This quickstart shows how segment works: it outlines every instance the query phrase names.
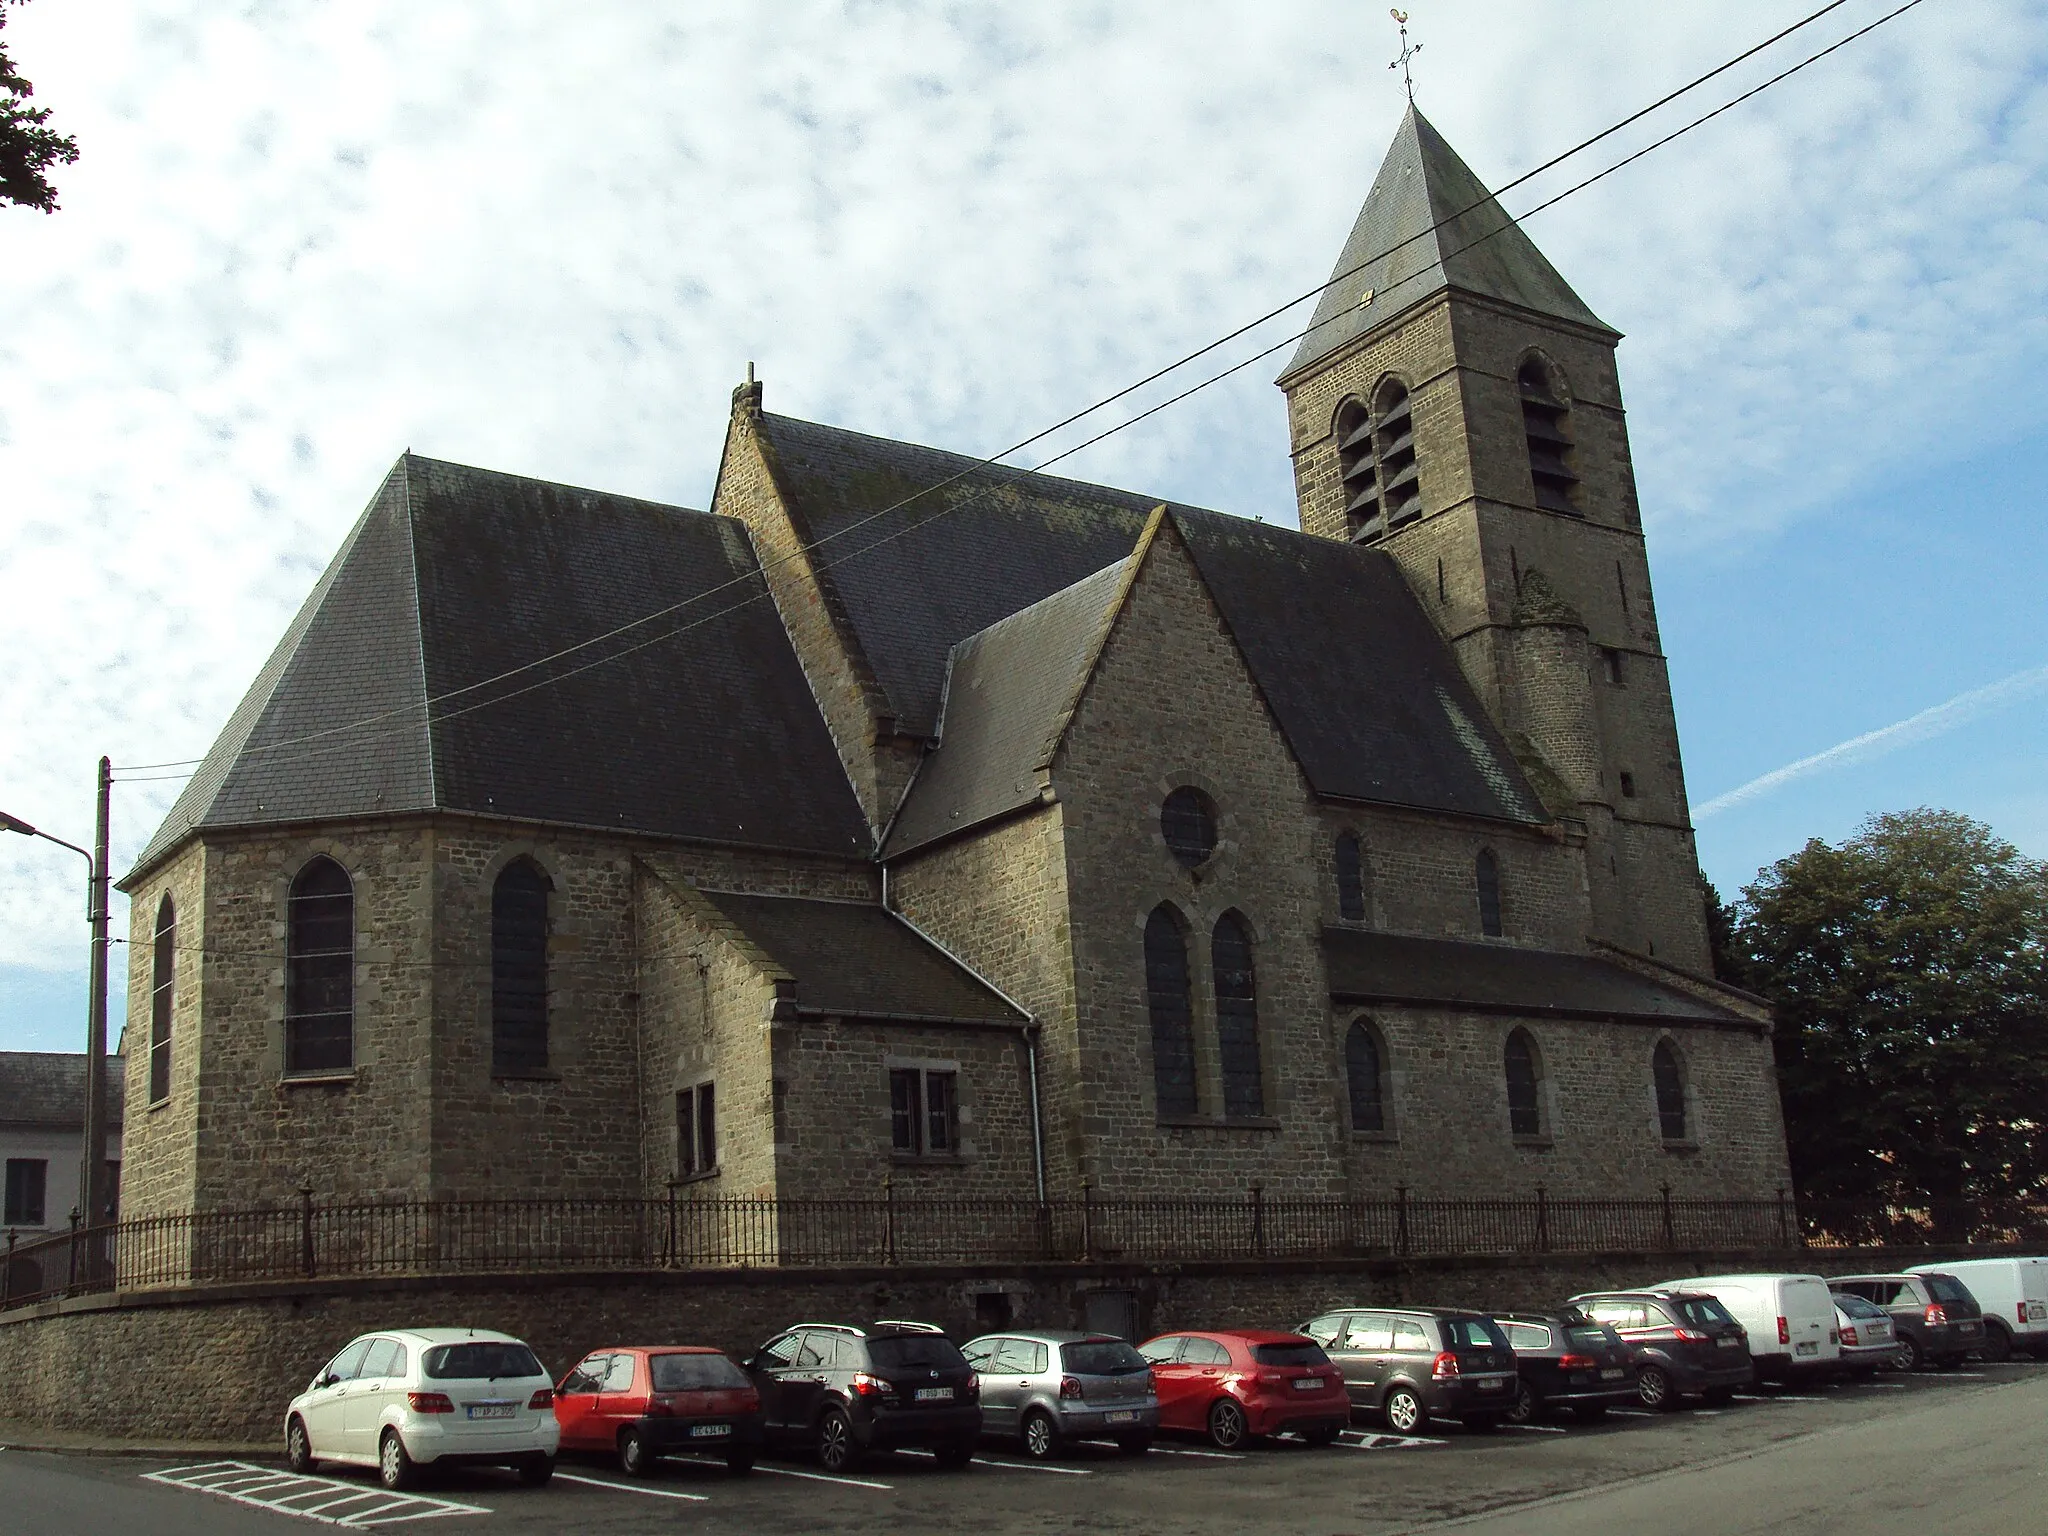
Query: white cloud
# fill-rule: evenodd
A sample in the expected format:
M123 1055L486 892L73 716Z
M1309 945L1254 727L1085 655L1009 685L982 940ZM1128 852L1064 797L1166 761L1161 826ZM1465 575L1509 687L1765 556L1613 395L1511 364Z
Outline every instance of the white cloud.
M96 756L147 762L202 752L389 462L403 449L700 506L709 494L729 387L757 360L774 409L973 451L1002 445L1326 275L1400 112L1391 25L1340 0L1007 7L864 3L656 7L606 0L575 6L223 6L156 0L113 9L44 2L15 13L9 42L84 158L61 177L62 213L0 212L0 652L7 659L0 804L82 841ZM2048 14L1981 0L1924 7L1722 122L1535 220L1531 232L1599 313L1621 328L1639 474L1662 545L1762 528L1912 455L1960 453L2041 418L2039 391L2015 387L2048 360L2048 96L2041 73ZM1446 0L1417 14L1421 103L1483 177L1499 182L1803 12L1799 4L1569 7ZM1281 408L1268 364L1063 466L1070 472L1276 519L1292 517ZM0 961L61 966L72 945L68 872L14 843L0 863ZM135 853L177 786L151 783L119 792L116 852ZM1815 32L1834 36L1885 8L1858 0Z

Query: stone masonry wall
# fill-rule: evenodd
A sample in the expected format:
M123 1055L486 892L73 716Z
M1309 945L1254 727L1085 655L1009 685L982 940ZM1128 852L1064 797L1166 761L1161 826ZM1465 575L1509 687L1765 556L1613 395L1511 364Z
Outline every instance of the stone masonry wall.
M119 1211L125 1220L190 1209L194 1201L204 992L207 972L206 851L195 842L130 891L127 1009L123 1046L127 1065L123 1114L124 1133ZM150 1102L150 1052L155 928L160 902L170 896L178 925L174 960L170 1090L165 1100Z

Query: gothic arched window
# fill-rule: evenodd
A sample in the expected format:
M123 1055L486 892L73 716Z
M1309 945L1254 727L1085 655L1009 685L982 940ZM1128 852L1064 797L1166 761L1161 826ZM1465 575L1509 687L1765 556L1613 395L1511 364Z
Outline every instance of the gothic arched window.
M1150 1020L1157 1115L1162 1116L1193 1116L1198 1110L1189 969L1185 933L1175 912L1165 904L1152 911L1145 927L1144 946L1147 996Z
M1569 428L1569 405L1551 371L1541 359L1532 356L1523 362L1517 376L1527 450L1537 506L1572 515L1583 515L1577 501L1578 476L1571 467L1572 441Z
M167 1099L170 1093L176 942L176 923L174 903L168 891L161 899L155 925L152 971L148 1093L150 1103L155 1104Z
M1224 1114L1230 1118L1258 1117L1265 1112L1257 1019L1256 988L1252 940L1246 924L1236 913L1227 913L1217 920L1212 937L1212 957Z
M1544 1134L1538 1061L1534 1043L1527 1031L1518 1028L1509 1035L1504 1052L1504 1068L1512 1134L1521 1137L1532 1137Z
M1475 862L1475 883L1481 930L1485 936L1500 937L1503 933L1500 875L1497 858L1490 849L1482 849Z
M1357 1132L1381 1132L1386 1130L1384 1052L1376 1032L1367 1020L1359 1019L1351 1024L1346 1034L1345 1049L1348 1094L1352 1129Z
M353 1014L354 916L353 889L347 873L333 860L322 855L307 863L292 883L288 902L285 1043L285 1071L293 1075L344 1072L353 1069Z
M1360 840L1355 832L1345 831L1336 839L1335 860L1339 916L1345 920L1362 921L1366 916L1364 856Z
M1685 1088L1680 1062L1670 1040L1660 1040L1653 1054L1653 1076L1661 1134L1666 1141L1683 1141L1688 1137L1688 1121Z
M513 1075L544 1071L548 1065L548 915L550 881L531 860L522 858L505 867L494 884L492 902L492 1072Z

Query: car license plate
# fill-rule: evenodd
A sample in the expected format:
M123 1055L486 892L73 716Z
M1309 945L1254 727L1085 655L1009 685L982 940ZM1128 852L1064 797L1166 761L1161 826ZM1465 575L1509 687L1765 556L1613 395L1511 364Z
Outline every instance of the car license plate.
M1616 1367L1602 1368L1599 1374L1602 1380L1614 1380L1622 1378L1625 1373L1624 1368Z
M952 1387L928 1387L916 1389L914 1395L915 1401L934 1401L951 1400L955 1394Z
M1294 1390L1311 1392L1323 1390L1327 1384L1320 1378L1297 1378L1293 1384Z
M1806 1341L1795 1344L1795 1354L1799 1356L1809 1356L1818 1355L1818 1341Z
M714 1438L729 1436L732 1428L730 1424L718 1423L720 1424L703 1424L692 1426L689 1432L692 1438Z
M467 1406L467 1417L472 1420L491 1419L511 1419L516 1411L515 1405L508 1403L490 1403L488 1404L471 1404Z
M1478 1390L1485 1391L1496 1391L1504 1389L1507 1384L1507 1377L1480 1377L1475 1379L1475 1384Z
M1104 1416L1106 1423L1115 1424L1136 1422L1138 1415L1135 1411L1117 1411L1108 1413Z
M1958 1326L1961 1333L1970 1333L1981 1330L1981 1323L1975 1320L1964 1320Z
M1717 1347L1724 1348L1735 1348L1739 1346L1740 1340L1734 1336L1723 1336L1717 1342Z
M2027 1321L2041 1321L2048 1320L2048 1303L2030 1301L2027 1305Z

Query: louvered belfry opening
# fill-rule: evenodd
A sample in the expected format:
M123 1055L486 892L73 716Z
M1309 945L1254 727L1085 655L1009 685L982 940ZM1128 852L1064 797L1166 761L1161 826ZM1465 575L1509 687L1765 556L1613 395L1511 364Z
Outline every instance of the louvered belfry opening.
M494 883L492 905L492 1001L494 1074L515 1075L544 1071L548 1068L547 958L549 882L544 872L524 857L507 866Z
M1353 542L1370 543L1422 516L1411 402L1405 386L1389 379L1381 388L1370 414L1360 400L1347 400L1339 410L1336 425L1340 472L1346 503L1346 524Z
M1354 397L1345 401L1336 416L1336 433L1347 530L1354 540L1363 537L1369 528L1375 538L1383 529L1377 475L1377 463L1370 417L1363 403Z
M1577 502L1578 476L1570 465L1569 407L1541 361L1533 357L1525 361L1517 374L1527 449L1538 507L1577 516L1582 514Z

